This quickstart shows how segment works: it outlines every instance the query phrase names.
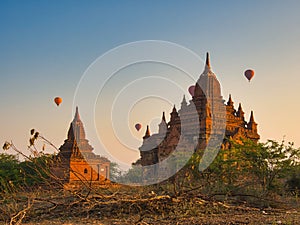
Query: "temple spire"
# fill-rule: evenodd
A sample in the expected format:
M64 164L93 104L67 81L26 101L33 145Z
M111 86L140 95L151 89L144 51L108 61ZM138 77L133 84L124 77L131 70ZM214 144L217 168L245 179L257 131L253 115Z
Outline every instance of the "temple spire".
M242 108L241 103L239 103L238 111L237 112L237 116L243 119L244 121L244 112Z
M227 104L229 106L233 106L233 100L232 102L231 94L229 94L229 98Z
M248 124L247 127L249 129L255 132L257 132L257 124L254 120L253 111L251 111L250 119Z
M183 99L181 103L181 109L185 108L187 105L186 99L184 94L183 96Z
M250 120L248 121L252 123L256 121L254 121L253 111L251 111Z
M80 121L80 117L79 113L78 106L76 106L76 110L75 115L73 121Z
M211 68L209 56L209 54L207 51L206 56L206 66L209 68Z
M170 121L174 121L178 116L178 113L176 108L174 104L174 106L173 109L170 115L171 115Z
M85 137L85 131L83 125L83 124L80 118L79 111L78 107L76 107L76 109L73 121L71 122L70 127L68 133L68 139L71 140L78 142L76 143L79 144L81 143L79 142L86 140Z
M171 115L173 113L175 113L177 114L177 112L175 104L174 104Z
M163 112L162 119L162 123L163 121L166 122L165 116L165 112Z
M243 111L242 108L241 103L239 103L238 111Z
M169 124L172 125L180 123L180 121L177 110L176 109L175 104L172 111L170 114L171 117L170 118Z
M159 132L160 134L164 134L164 136L167 130L167 125L165 117L165 112L163 112L161 123L157 126L159 126Z
M145 134L143 138L145 139L150 137L150 133L149 126L148 124L147 127Z

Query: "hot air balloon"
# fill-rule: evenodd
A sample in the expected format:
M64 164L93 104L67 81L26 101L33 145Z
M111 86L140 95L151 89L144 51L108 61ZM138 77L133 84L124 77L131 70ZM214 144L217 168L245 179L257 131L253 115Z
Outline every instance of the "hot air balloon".
M138 132L141 128L142 126L142 125L138 123L134 125L136 126L135 127Z
M62 98L58 97L56 97L55 96L54 101L58 107L62 102Z
M190 86L188 90L192 97L193 95L194 97L195 86L196 85L191 85L193 86Z
M250 81L254 76L254 71L255 70L249 69L245 71L244 73L245 77L248 79L249 83Z

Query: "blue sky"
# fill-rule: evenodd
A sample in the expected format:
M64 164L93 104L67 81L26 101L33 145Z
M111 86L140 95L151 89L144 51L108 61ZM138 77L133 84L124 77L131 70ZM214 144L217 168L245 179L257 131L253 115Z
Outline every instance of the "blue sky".
M294 141L298 147L300 143L298 128L300 120L298 114L299 109L300 57L300 28L299 1L258 1L84 1L31 1L0 1L0 25L1 29L0 42L0 87L1 115L0 143L11 139L22 149L26 147L30 128L36 128L58 146L62 144L71 120L73 99L77 84L89 65L100 56L111 49L130 42L144 40L161 40L173 42L186 47L203 57L206 51L211 52L211 62L213 69L222 85L222 93L226 100L231 92L236 106L241 101L247 118L253 108L255 118L259 124L259 132L263 140L270 139L281 140L284 135L286 140ZM243 71L248 68L254 68L256 74L250 85L243 76ZM52 99L56 96L63 96L64 102L59 108L55 107ZM97 140L88 137L93 146L97 149ZM181 99L173 103L179 106ZM200 75L204 67L199 67Z

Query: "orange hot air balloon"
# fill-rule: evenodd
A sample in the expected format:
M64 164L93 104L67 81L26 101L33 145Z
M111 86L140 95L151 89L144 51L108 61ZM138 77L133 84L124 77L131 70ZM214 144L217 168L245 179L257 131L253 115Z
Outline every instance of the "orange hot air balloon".
M56 97L55 96L54 101L58 107L62 102L62 98L60 97Z
M191 85L193 86L190 86L188 90L192 97L193 95L194 97L195 86L196 85Z
M254 71L255 70L249 69L245 71L244 73L245 77L248 79L249 83L250 81L254 76Z
M138 123L134 125L136 126L135 127L138 132L141 128L142 126L142 125Z

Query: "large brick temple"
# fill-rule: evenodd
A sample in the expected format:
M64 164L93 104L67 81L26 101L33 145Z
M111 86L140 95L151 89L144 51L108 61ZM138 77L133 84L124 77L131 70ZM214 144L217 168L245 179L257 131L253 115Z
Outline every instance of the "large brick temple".
M74 118L70 125L70 127L68 131L67 138L64 142L64 144L59 148L59 152L55 158L55 162L52 168L53 173L61 180L65 183L74 183L84 181L91 181L94 183L102 183L109 180L110 161L106 158L100 156L93 153L93 148L88 142L85 136L85 131L79 113L77 106Z
M223 98L221 94L221 88L216 76L212 71L209 58L209 54L207 53L204 71L200 76L194 87L194 94L188 104L184 96L179 111L175 106L170 114L170 120L168 123L163 112L161 123L159 125L159 133L151 135L148 125L144 138L143 136L143 145L139 148L141 158L134 164L145 166L157 164L167 158L174 150L180 142L183 149L193 146L194 151L200 151L206 147L211 138L214 138L212 134L214 131L214 136L220 135L222 136L220 148L225 149L229 147L228 139L237 140L241 138L250 139L257 142L260 137L257 131L257 124L254 119L253 111L251 111L249 122L245 121L244 112L240 103L236 111L230 94L227 103ZM196 145L192 144L196 139ZM212 127L218 127L215 129Z

